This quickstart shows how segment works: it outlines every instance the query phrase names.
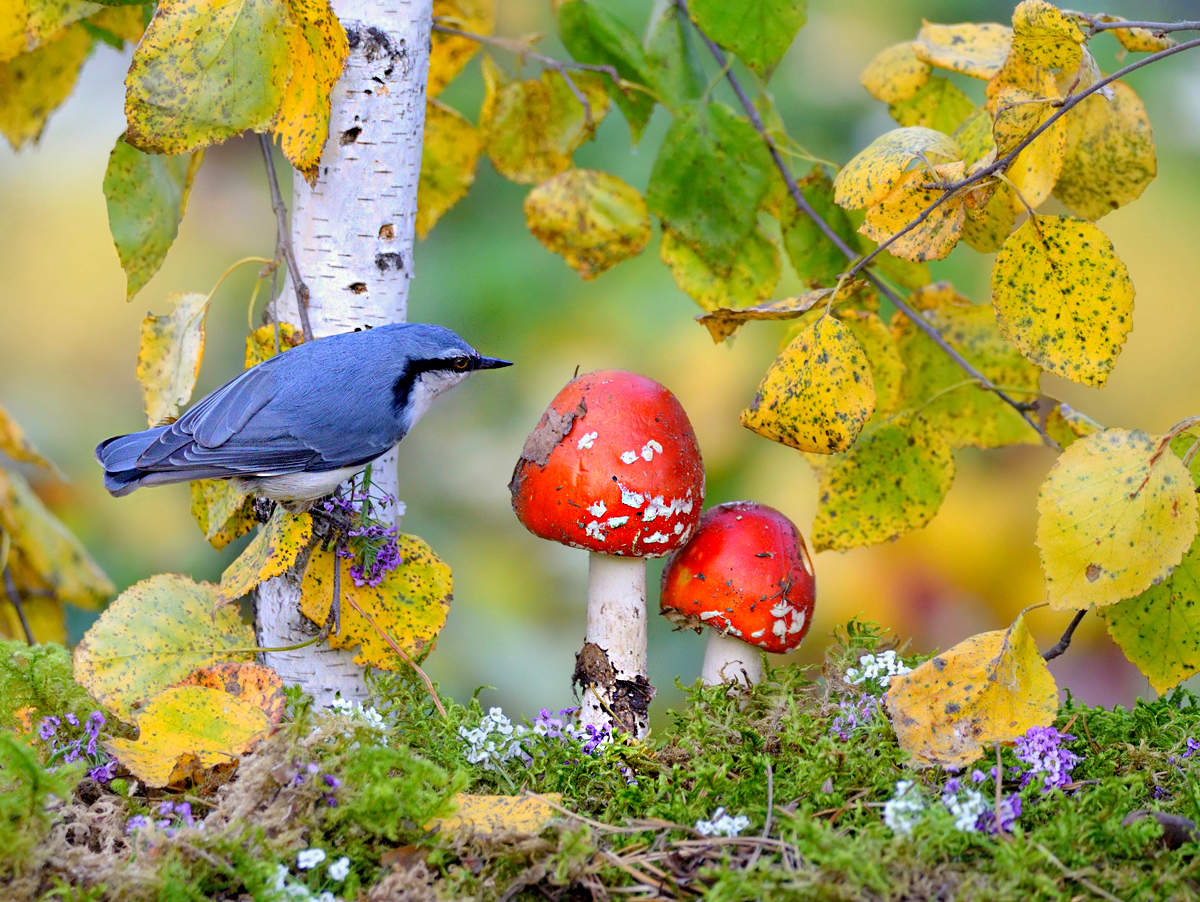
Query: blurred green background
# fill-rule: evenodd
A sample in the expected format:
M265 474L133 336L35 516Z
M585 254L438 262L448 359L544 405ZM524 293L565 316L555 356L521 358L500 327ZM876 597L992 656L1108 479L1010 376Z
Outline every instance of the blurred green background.
M401 490L409 509L402 528L428 539L454 568L456 588L452 614L426 669L459 700L488 685L483 701L523 715L571 702L569 676L583 633L586 555L529 536L511 514L506 483L525 437L548 402L575 371L624 366L669 385L692 417L708 467L708 505L743 497L772 504L808 531L815 509L815 481L800 454L743 430L737 422L786 327L753 323L729 346L716 346L692 317L699 312L658 260L657 238L645 254L586 284L526 232L520 204L527 188L505 182L482 160L472 192L419 244L408 318L448 324L487 353L516 360L514 368L470 382L434 409L400 448ZM39 145L15 153L0 147L0 311L0 400L69 477L69 483L39 482L38 492L82 539L121 589L157 571L215 579L237 550L212 551L189 517L187 486L170 486L114 499L105 494L90 449L103 437L144 427L141 393L134 377L139 322L148 310L163 313L168 290L207 290L230 262L245 255L271 255L275 229L256 141L238 140L209 151L176 243L161 271L131 304L124 301L124 277L109 238L101 182L109 149L121 131L125 56L102 46L88 63L72 98L53 115ZM957 480L940 514L928 528L886 546L817 556L819 596L815 622L798 659L819 662L832 627L854 615L884 622L918 651L947 646L972 632L1002 627L1016 611L1043 598L1034 538L1036 488L1054 458L1046 449L959 453ZM1102 220L1138 289L1135 327L1106 389L1092 390L1046 378L1045 389L1107 424L1159 430L1200 409L1200 374L1195 351L1200 334L1200 53L1185 53L1134 74L1129 81L1146 102L1159 149L1159 176L1140 200ZM813 154L841 163L893 123L857 83L860 69L882 47L914 36L924 18L933 21L1008 21L1013 4L997 2L810 0L809 21L769 84L790 134ZM1088 702L1129 701L1147 687L1092 617L1085 620L1072 650L1054 665L1061 684ZM208 319L209 338L197 398L239 369L254 267L245 267L219 291ZM578 166L606 169L643 189L668 118L660 108L639 146L631 148L628 127L614 111L576 156ZM679 697L673 681L697 678L704 640L652 617L650 661L657 718ZM986 302L990 259L963 245L934 271L977 300ZM498 34L554 33L549 3L499 1ZM1126 2L1095 10L1148 19L1200 18L1200 2ZM482 93L476 59L442 97L475 121ZM1041 610L1031 622L1043 648L1057 638L1066 618ZM646 20L644 3L608 0L606 5L639 30ZM1118 66L1115 40L1101 36L1092 45L1105 72ZM88 620L80 614L70 621L76 639ZM787 273L776 296L798 288ZM550 36L541 50L566 56ZM651 567L652 607L661 564ZM500 64L512 70L514 57L499 51Z

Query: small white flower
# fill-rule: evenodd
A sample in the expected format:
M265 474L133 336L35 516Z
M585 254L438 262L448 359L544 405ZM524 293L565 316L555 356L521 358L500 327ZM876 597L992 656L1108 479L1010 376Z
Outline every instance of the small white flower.
M875 682L884 689L889 688L891 677L905 674L911 671L896 654L893 649L877 654L867 654L860 657L858 667L847 668L845 675L847 682L856 686L868 681Z
M988 806L979 790L965 789L958 794L949 794L943 795L943 804L955 819L955 826L957 830L965 832L973 832L977 830L977 825L980 815L984 814Z
M288 867L280 863L277 867L274 877L273 888L277 891L281 891L284 889L289 873Z
M711 820L698 820L695 825L695 829L703 836L712 836L716 835L730 837L736 836L749 826L749 819L745 815L731 816L726 813L724 807L718 807L714 812Z
M299 852L297 856L297 868L301 870L308 870L320 864L326 859L326 855L325 851L319 848L311 848Z
M350 867L350 859L346 856L341 856L329 865L327 871L329 877L336 882L340 882L346 879L349 873Z
M918 789L913 781L901 780L896 783L893 795L884 805L883 816L886 825L896 834L909 835L920 820L926 805Z

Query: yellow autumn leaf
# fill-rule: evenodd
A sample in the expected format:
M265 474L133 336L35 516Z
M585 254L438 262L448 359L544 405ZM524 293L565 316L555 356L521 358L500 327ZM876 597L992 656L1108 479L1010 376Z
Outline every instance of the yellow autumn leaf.
M1012 30L1007 26L996 23L964 23L949 25L925 22L913 44L916 57L931 65L980 79L989 79L1001 69L1008 55L1012 38Z
M895 410L901 394L901 388L905 373L905 366L892 333L875 311L848 308L835 311L835 315L861 346L868 360L876 396L875 417Z
M265 580L282 575L292 568L312 538L313 521L310 513L292 514L279 505L270 519L238 557L223 572L217 594L222 601L231 602L244 596Z
M1181 460L1163 446L1161 438L1138 431L1107 429L1079 439L1062 453L1039 490L1037 535L1049 603L1057 610L1088 609L1112 604L1137 594L1165 577L1182 558L1197 533L1197 504L1192 480Z
M419 658L427 654L445 622L452 597L453 582L450 569L425 542L415 536L401 534L396 541L402 563L385 576L378 586L357 586L349 576L347 562L343 561L341 571L341 625L339 631L328 636L330 645L336 648L360 647L354 659L356 664L390 670L404 669L408 665L391 647L384 633L411 657ZM333 573L334 553L317 548L311 555L302 583L300 607L304 615L317 624L326 623L333 595ZM369 621L354 608L356 603L370 617Z
M600 78L586 73L571 73L571 81L588 103L587 109L581 103L562 74L546 69L538 79L509 80L488 55L483 60L485 96L481 110L479 128L483 132L487 154L500 174L517 183L536 184L569 168L574 151L591 137L609 107L608 95Z
M1066 146L1064 163L1053 193L1074 213L1082 218L1095 220L1139 197L1157 173L1156 153L1151 126L1144 105L1132 88L1122 82L1110 84L1112 98L1097 93L1085 98L1066 117Z
M1012 150L1041 124L1047 112L1052 110L1050 104L1054 98L1018 85L1008 84L1001 87L995 95L995 116L993 126L994 145L998 156L1004 155Z
M430 66L427 85L427 98L435 98L462 69L480 47L480 41L449 34L435 30L431 36ZM461 31L478 35L489 35L493 32L495 19L494 0L433 0L432 13L437 23Z
M976 109L970 98L948 79L934 76L911 97L891 104L889 108L890 115L901 126L922 126L952 135Z
M720 343L734 334L746 323L752 321L772 321L796 319L819 306L838 305L848 303L869 304L876 298L866 282L857 279L842 286L841 290L836 292L834 288L815 289L799 296L781 298L750 306L737 308L719 307L696 317L697 321L706 327L715 343Z
M1045 429L1064 448L1072 444L1079 439L1103 429L1101 424L1071 406L1060 402L1056 404L1045 420Z
M239 489L233 480L204 479L190 482L191 503L190 511L206 538L214 548L220 550L237 538L251 531L258 524L253 511L253 496Z
M996 253L1015 228L1018 202L1009 184L998 183L983 195L982 202L973 205L969 194L966 199L966 216L961 239L980 253Z
M72 24L103 9L99 4L85 0L8 0L0 6L0 61L5 61L38 48Z
M1081 61L1081 46L1086 40L1085 36L1073 20L1046 0L1022 0L1014 10L1013 19L1012 53L1020 55L1037 66L1074 73Z
M750 406L740 414L742 425L764 437L804 451L825 454L840 452L851 446L874 410L876 398L869 362L853 333L834 316L823 316L797 336L767 370Z
M286 696L281 678L272 668L252 662L239 662L225 661L197 668L180 681L176 686L201 686L215 689L252 704L261 709L270 723L281 723L286 712Z
M184 686L166 689L149 700L135 718L139 737L135 740L115 738L104 744L118 761L147 786L162 787L194 778L205 768L233 762L267 734L269 725L266 714L256 705L215 689L202 686Z
M128 6L105 7L87 19L88 23L113 35L130 44L136 44L145 30L145 16L144 7L140 5L126 5Z
M906 228L945 193L941 186L953 183L964 177L965 167L962 160L938 165L931 171L924 166L900 176L893 191L878 203L867 208L860 232L878 243L883 243ZM906 232L887 247L897 257L915 262L942 259L952 251L962 234L966 213L963 196L955 195L944 201L917 226Z
M35 464L47 469L54 470L54 465L46 458L38 452L23 430L2 405L0 405L0 454L6 455L13 460Z
M467 193L474 181L478 158L482 148L482 137L472 124L457 111L437 101L427 101L421 171L418 186L416 229L417 237L423 240L435 223Z
M205 323L210 297L204 294L172 292L167 299L173 305L170 314L159 316L150 313L142 320L137 366L137 378L142 387L148 423L153 426L172 421L178 417L180 410L190 399L200 370L205 342Z
M754 305L770 296L779 280L782 264L779 249L771 239L758 228L753 229L739 247L729 272L723 275L716 270L675 231L664 225L660 250L661 260L670 270L678 287L690 296L702 308L708 311Z
M986 632L970 637L905 674L892 677L885 701L900 746L918 766L958 769L967 766L992 749L993 742L1011 743L1031 728L1053 723L1058 707L1056 685L1021 615L1008 629Z
M434 820L426 825L426 829L438 829L445 835L469 834L477 838L495 839L500 838L511 839L518 835L532 836L537 835L562 813L554 806L561 804L561 793L537 794L529 793L523 796L514 796L459 793L453 799L456 806L454 813Z
M942 133L923 127L916 126L891 130L878 137L843 167L834 180L834 201L845 209L858 209L879 203L895 190L910 170L930 164L935 165L961 159L961 153L954 139Z
M80 542L46 506L20 474L0 467L0 532L8 536L10 543L8 564L19 589L49 594L54 604L68 603L88 609L99 608L115 591L115 587Z
M244 367L248 369L280 353L303 343L303 335L300 329L288 322L264 325L256 329L246 337L245 344Z
M927 524L937 512L954 478L954 459L949 444L919 416L889 419L868 425L851 448L843 454L825 458L810 456L818 475L818 509L813 525L814 550L841 550L889 541Z
M904 42L889 46L875 55L860 75L860 83L877 100L891 104L911 98L929 80L931 73L930 65L917 57L912 42Z
M550 178L530 191L523 203L526 222L531 232L547 249L562 256L567 264L585 279L591 279L620 262L640 253L649 241L651 234L649 214L644 200L638 191L615 176L595 170L571 169Z
M74 652L75 677L99 703L128 722L137 704L178 682L197 668L221 661L254 659L256 645L253 629L241 621L236 611L229 607L218 607L219 597L214 584L196 582L177 574L158 574L136 584L121 594L89 629Z
M67 640L66 613L62 603L55 599L39 597L22 597L21 601L23 612L35 641L42 644L51 643L65 644ZM0 639L15 639L26 640L24 628L14 606L6 602L0 607Z
M71 93L80 70L92 47L92 38L82 25L77 23L61 30L36 48L0 63L0 129L14 150L39 137L49 116Z
M1156 52L1168 49L1176 45L1176 41L1168 34L1159 34L1149 29L1138 27L1116 28L1109 31L1119 42L1124 50L1131 52ZM1093 17L1097 22L1114 23L1129 21L1123 17L1109 14L1097 14Z
M993 301L1002 334L1036 364L1049 371L1082 384L1099 386L1105 383L1132 325L1134 288L1124 264L1118 259L1108 238L1093 223L1057 216L1039 216L1028 219L1007 239L997 255L992 272Z

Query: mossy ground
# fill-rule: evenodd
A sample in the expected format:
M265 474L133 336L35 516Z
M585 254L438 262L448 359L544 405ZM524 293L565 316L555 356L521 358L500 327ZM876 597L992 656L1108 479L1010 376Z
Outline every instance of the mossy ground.
M943 806L931 804L910 836L896 836L883 820L882 809L900 779L915 779L935 802L946 773L909 770L884 715L875 716L842 739L832 727L841 701L856 691L842 680L845 669L881 641L871 629L850 625L823 670L777 669L755 689L690 689L686 704L643 744L608 743L589 756L575 743L529 738L530 758L470 764L460 728L475 728L483 713L478 703L448 706L443 720L418 682L390 675L376 683L381 729L359 715L316 712L299 696L292 698L288 723L239 763L180 793L147 793L127 779L103 786L69 767L47 772L36 734L0 733L0 881L9 899L313 899L326 890L343 899L606 898L638 891L647 897L735 899L1182 899L1200 893L1196 843L1167 849L1156 820L1121 823L1132 810L1152 809L1200 820L1200 758L1184 755L1200 728L1198 699L1182 690L1126 711L1065 704L1057 726L1076 737L1068 747L1082 757L1066 790L1043 793L1036 780L1022 790L1023 812L1010 835L960 831ZM580 817L560 817L539 833L481 836L426 828L433 819L451 812L456 792L512 793L562 793L561 806ZM37 701L18 697L30 684L8 686L7 711L32 703L40 716L56 712L46 690L65 677L66 655L47 652L38 665L47 673ZM163 800L190 802L200 826L126 831L130 816L155 813ZM750 821L739 837L703 836L695 829L719 808ZM329 855L323 866L298 870L297 852L316 847ZM350 873L340 882L329 877L328 863L347 856ZM63 684L63 711L79 709L80 698ZM1011 748L1001 752L1006 768L1016 764Z

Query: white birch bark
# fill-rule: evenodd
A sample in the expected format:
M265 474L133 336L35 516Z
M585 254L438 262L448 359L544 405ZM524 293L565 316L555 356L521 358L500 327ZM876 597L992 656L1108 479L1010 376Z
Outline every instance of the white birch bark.
M421 157L430 42L432 0L333 0L333 9L347 32L350 48L346 68L332 93L330 127L315 186L296 174L291 213L291 236L299 271L310 291L309 316L313 334L318 337L406 319L408 286L413 273L414 228ZM352 652L330 649L325 642L293 651L264 653L264 663L274 668L286 682L298 685L323 705L339 692L344 698L361 699L367 694L362 670L352 662ZM312 637L319 629L298 610L299 576L291 574L263 583L257 594L256 633L263 648L294 645ZM374 463L372 485L395 498L397 487L395 451ZM300 325L294 292L288 282L271 306L274 319ZM395 508L380 512L381 519L396 519Z

